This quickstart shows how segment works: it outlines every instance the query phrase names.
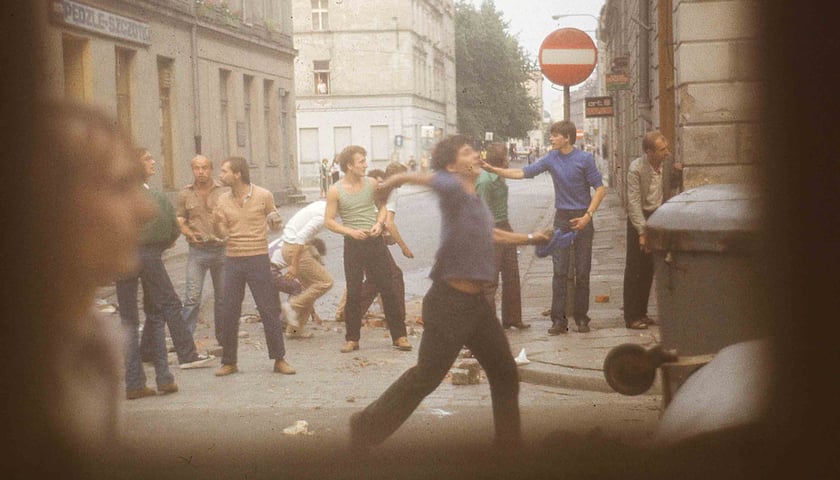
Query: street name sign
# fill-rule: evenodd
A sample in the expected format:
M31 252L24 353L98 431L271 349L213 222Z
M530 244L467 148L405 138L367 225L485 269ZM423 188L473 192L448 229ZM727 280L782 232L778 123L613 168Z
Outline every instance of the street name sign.
M572 28L561 28L551 33L543 40L539 52L539 62L542 73L554 84L568 86L579 84L588 78L597 63L597 49L591 37L581 30Z

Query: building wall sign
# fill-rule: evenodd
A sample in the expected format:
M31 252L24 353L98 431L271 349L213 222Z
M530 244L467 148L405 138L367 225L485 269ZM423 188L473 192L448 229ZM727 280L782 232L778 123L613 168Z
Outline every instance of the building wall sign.
M605 74L606 89L609 91L621 90L625 90L630 88L630 79L629 75L625 74Z
M145 45L151 45L151 29L149 24L135 20L69 0L53 1L52 10L54 18L59 22L93 32Z
M612 97L608 96L602 96L598 97L585 97L585 115L587 118L596 117L609 117L614 116L614 113Z

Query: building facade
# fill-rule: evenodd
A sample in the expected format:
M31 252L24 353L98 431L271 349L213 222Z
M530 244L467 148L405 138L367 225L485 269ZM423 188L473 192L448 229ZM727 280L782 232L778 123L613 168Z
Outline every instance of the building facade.
M607 0L601 14L599 34L603 47L599 55L599 70L604 71L605 87L614 98L615 116L608 124L604 147L612 172L614 186L624 197L626 171L631 161L641 155L641 139L645 132L655 129L661 130L670 141L675 160L685 164L682 188L721 183L751 183L759 179L761 161L758 154L758 145L762 84L758 62L760 2L744 0Z
M367 149L369 168L381 168L394 159L406 164L413 158L417 164L441 136L455 132L457 125L455 79L454 4L452 0L372 0L361 2L334 0L293 0L295 46L299 52L295 65L299 170L302 186L316 186L319 178L318 165L324 157L330 161L347 145L356 144Z
M251 164L251 180L271 190L279 204L297 187L294 103L294 56L290 0L57 0L46 3L41 16L44 23L44 93L50 96L75 98L101 107L114 114L125 131L130 132L136 143L149 149L158 161L158 174L151 180L170 193L192 181L190 159L199 152L214 160L217 166L226 156L244 156Z

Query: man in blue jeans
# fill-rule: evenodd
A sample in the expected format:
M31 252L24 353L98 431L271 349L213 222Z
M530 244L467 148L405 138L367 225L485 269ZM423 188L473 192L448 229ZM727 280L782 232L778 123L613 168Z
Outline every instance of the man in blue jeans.
M588 312L589 308L589 281L594 230L592 222L595 212L606 194L606 190L592 154L575 148L576 127L573 122L565 120L552 124L550 131L551 150L537 162L518 169L495 167L484 161L482 168L505 178L515 179L532 178L543 172L549 172L553 181L555 193L555 208L554 227L566 231L575 230L577 234L573 243L574 251L575 291L573 316L580 333L590 332ZM552 335L568 333L568 320L565 315L567 288L566 280L570 262L570 247L559 248L552 253L553 263L552 301L551 312L552 325L547 332ZM590 191L591 187L596 190L593 196Z
M181 232L189 242L189 252L186 271L185 292L182 314L185 323L191 334L195 332L206 274L209 270L213 286L215 338L221 345L220 324L215 318L221 314L223 298L223 267L225 252L225 242L215 236L214 231L212 213L218 203L219 196L228 189L212 178L213 164L210 159L202 155L197 155L190 162L195 181L181 190L177 199L176 213Z
M157 215L145 225L139 251L141 268L130 276L117 281L116 290L121 320L126 333L125 362L126 397L130 400L155 395L156 391L145 386L146 378L142 367L141 350L150 356L155 369L157 390L164 394L177 392L178 388L168 367L167 352L165 340L165 326L168 325L182 368L188 363L197 366L209 363L213 357L199 357L193 340L182 320L180 314L182 305L175 291L162 260L162 253L171 247L180 234L172 206L163 193L151 188L146 182L145 189L157 208ZM147 181L155 172L155 160L148 150L140 147L135 153L143 165ZM137 306L138 282L142 284L144 312L146 317L143 332L142 347L139 337L139 314Z

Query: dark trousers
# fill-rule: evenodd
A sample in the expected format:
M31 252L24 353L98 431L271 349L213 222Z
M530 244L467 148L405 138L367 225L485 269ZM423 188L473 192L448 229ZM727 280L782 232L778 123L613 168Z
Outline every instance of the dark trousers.
M235 365L238 359L237 355L239 322L246 285L250 289L260 315L264 330L269 359L283 359L285 355L283 328L280 317L280 307L279 294L273 283L270 271L270 263L268 254L253 256L233 257L226 256L224 260L223 311L221 318L221 326L223 354L222 365Z
M496 445L502 448L516 448L521 442L521 429L518 399L519 377L505 334L483 294L467 294L454 289L442 282L434 282L423 301L422 311L424 330L419 348L417 365L407 370L375 401L362 412L360 421L354 425L353 437L370 444L380 444L405 421L427 395L434 391L444 378L463 346L469 348L486 372L490 387L496 436Z
M391 280L391 270L389 263L390 253L381 236L359 241L345 235L344 244L344 265L347 294L345 309L346 335L346 341L360 341L361 318L363 314L361 302L362 298L362 285L365 276L373 282L381 296L387 324L393 341L406 335L404 307L400 309L400 303L404 304L404 298L399 298L397 291Z
M590 277L592 253L592 244L594 236L594 220L590 222L584 229L579 231L573 242L573 247L561 248L554 251L552 255L553 265L552 296L551 318L554 323L567 327L568 321L565 315L567 291L567 280L570 262L574 262L574 282L575 290L573 314L578 325L587 324L589 320L588 315L590 287ZM564 233L571 230L569 220L582 216L587 210L559 210L555 211L554 228L561 228ZM572 249L574 252L573 259L571 253Z
M624 318L627 326L647 315L648 303L654 274L653 259L652 254L643 251L640 247L638 233L629 220L627 222L626 247L626 261L623 288ZM645 214L646 218L651 214Z
M390 280L395 290L396 295L399 299L400 315L405 320L405 287L403 273L395 261L389 249L386 248L390 272ZM361 311L363 316L369 309L379 292L372 280L367 275L363 283L360 304Z
M503 326L508 326L520 324L522 320L521 297L521 291L517 253L517 245L494 244L494 251L495 261L497 272L497 279L501 275L501 321ZM495 312L495 300L498 284L491 286L487 293L487 298ZM495 227L512 233L512 228L507 220L496 223Z

